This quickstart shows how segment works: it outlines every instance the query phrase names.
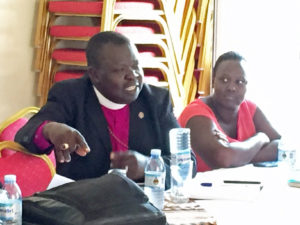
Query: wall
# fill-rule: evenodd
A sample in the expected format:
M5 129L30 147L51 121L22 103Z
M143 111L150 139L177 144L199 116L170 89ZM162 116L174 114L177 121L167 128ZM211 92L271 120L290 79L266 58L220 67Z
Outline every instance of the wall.
M36 93L36 75L33 69L33 64L34 50L33 46L35 27L35 14L38 4L38 0L0 0L0 64L0 122L21 109L25 107L35 105L37 104Z
M218 0L218 8L216 52L217 56L229 50L234 50L239 52L247 59L248 65L247 71L248 85L247 97L257 103L267 116L270 121L284 137L291 138L295 141L299 138L298 132L300 109L297 105L299 101L298 97L300 93L299 85L300 81L300 10L300 0L288 0L284 1L274 0L242 0Z

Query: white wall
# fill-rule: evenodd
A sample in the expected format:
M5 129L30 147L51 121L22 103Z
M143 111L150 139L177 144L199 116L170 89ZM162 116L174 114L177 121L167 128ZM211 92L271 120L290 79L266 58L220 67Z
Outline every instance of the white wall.
M36 103L36 76L32 68L34 53L33 44L35 25L35 16L38 0L0 0L0 80L0 122L21 109L25 107L35 105Z
M287 138L292 138L295 142L299 137L298 133L300 110L299 104L300 88L300 0L287 0L283 1L275 0L218 0L217 39L216 46L217 56L229 50L236 50L248 60L249 69L247 74L249 81L247 97L255 101L268 117L270 121L277 129L281 133Z

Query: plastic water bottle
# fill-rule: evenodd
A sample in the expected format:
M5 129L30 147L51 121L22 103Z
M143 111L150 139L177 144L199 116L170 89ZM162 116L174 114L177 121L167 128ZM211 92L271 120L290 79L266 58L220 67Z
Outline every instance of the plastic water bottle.
M151 152L151 156L145 168L145 181L144 192L148 197L150 202L157 208L161 210L163 209L164 201L165 179L166 174L166 170L163 159L161 157L161 150L159 149L152 149Z
M6 217L6 212L8 205L8 195L6 190L2 188L2 184L0 181L0 225L5 225Z
M16 181L16 175L5 175L4 178L4 188L7 192L8 196L8 200L6 206L7 206L6 211L6 216L5 214L6 224L22 225L22 197L20 189Z
M170 130L169 135L170 140L171 162L171 200L176 203L184 203L189 201L188 191L186 189L186 185L191 175L192 171L191 151L190 142L190 128L175 128Z
M285 163L291 168L289 169L294 169L296 166L296 160L297 156L296 151L296 147L283 138L281 138L278 144L278 161L281 162Z

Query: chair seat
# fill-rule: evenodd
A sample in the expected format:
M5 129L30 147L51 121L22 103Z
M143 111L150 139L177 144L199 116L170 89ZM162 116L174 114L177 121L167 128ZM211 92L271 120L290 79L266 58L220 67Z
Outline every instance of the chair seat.
M77 49L63 48L61 49L55 49L52 54L52 58L58 61L70 61L81 62L85 62L87 61L86 58L85 50L83 49Z
M102 7L103 3L99 1L97 2L88 2L70 1L49 1L48 10L52 13L64 13L93 14L101 14L102 12Z
M58 61L67 61L82 62L86 62L86 54L84 49L77 49L67 48L64 48L60 49L55 49L52 54L52 58ZM144 51L141 49L139 53L141 57L154 57L156 56L156 52L151 52L150 49L146 49L149 51Z
M50 35L54 37L91 37L97 33L101 32L98 26L70 26L56 25L50 27Z
M85 71L80 71L82 70L78 71L66 70L64 71L60 71L55 74L54 78L54 82L58 82L63 80L72 79L76 79L82 77L84 75Z
M75 37L90 37L100 32L100 28L97 26L69 26L59 25L55 25L50 27L50 35L54 37L70 37L68 38ZM125 35L128 34L132 35L145 36L152 34L154 34L154 30L153 29L149 27L137 26L118 26L115 31L121 33Z
M54 78L54 82L58 82L63 80L72 79L76 79L81 77L84 75L85 71L81 70L75 71L77 70L66 70L64 71L60 71L55 74ZM144 82L147 83L154 84L160 81L160 77L158 76L153 71L152 74L145 74L144 78Z
M79 14L100 15L102 14L102 10L103 2L101 1L95 2L89 1L85 2L73 1L51 1L50 0L48 9L50 13L72 14ZM124 2L116 2L115 7L116 10L153 10L155 6L154 5L154 0L153 3L149 2L137 1L126 1Z

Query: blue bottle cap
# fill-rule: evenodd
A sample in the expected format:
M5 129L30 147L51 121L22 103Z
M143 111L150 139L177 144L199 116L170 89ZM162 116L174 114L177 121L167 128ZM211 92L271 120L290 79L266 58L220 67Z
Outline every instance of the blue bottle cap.
M16 175L12 174L8 174L10 175L5 175L4 177L4 181L7 182L16 182Z
M156 156L157 157L161 156L161 150L159 149L152 149L151 152L151 156Z

